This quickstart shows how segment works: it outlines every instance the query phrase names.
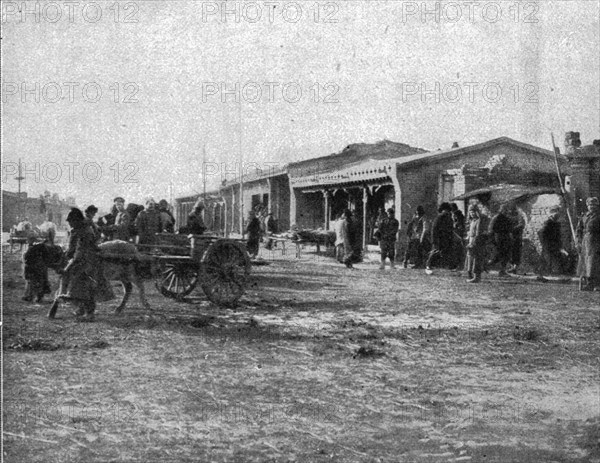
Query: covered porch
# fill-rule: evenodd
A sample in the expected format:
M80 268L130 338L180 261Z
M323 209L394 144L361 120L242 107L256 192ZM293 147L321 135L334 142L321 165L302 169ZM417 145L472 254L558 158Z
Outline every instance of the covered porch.
M366 163L334 172L294 178L290 178L292 205L290 213L290 222L301 229L316 229L333 230L335 222L347 208L351 211L356 224L356 231L363 249L370 244L377 244L373 239L373 233L377 219L381 211L393 207L400 202L400 190L396 184L395 163L381 162Z

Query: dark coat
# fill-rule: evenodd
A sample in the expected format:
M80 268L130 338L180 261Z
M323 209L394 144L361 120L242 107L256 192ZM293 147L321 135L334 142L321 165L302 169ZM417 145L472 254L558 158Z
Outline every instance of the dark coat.
M556 253L560 251L562 247L561 227L559 221L550 216L545 222L538 234L538 236L542 245L542 249L547 252Z
M444 211L437 216L433 223L431 235L433 246L438 249L444 251L450 250L452 248L454 237L454 225L450 211Z
M591 278L600 284L600 213L596 212L587 212L580 220L577 227L577 233L578 243L581 249L578 266L578 275L584 277Z
M161 215L159 211L155 209L156 210L140 211L135 221L135 227L137 231L137 235L139 236L139 244L156 244L156 233L162 233L162 226Z
M69 240L69 246L66 257L69 262L67 271L62 279L61 286L61 294L67 298L82 301L94 301L98 283L101 279L101 269L99 253L95 237L91 229L83 223L81 227L72 229Z
M203 221L201 212L193 212L188 216L188 220L186 228L186 233L193 234L203 234L206 229Z
M383 219L379 226L381 237L380 241L387 242L395 242L397 238L397 234L399 227L399 223L397 219L388 217Z

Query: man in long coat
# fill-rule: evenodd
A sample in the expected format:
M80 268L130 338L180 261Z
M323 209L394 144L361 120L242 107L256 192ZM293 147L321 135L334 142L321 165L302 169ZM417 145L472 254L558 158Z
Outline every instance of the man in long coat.
M513 228L513 224L507 213L508 211L508 204L503 204L498 213L491 221L489 227L489 232L496 250L494 259L488 264L492 265L498 263L500 264L499 276L507 276L506 268L510 260L511 256L512 237L511 233Z
M426 265L426 274L431 275L433 272L431 267L440 260L446 265L451 262L454 242L454 225L451 214L451 207L449 203L442 203L438 209L438 214L432 226L431 236L432 244L432 249L429 255Z
M563 270L563 261L561 253L562 246L561 227L558 218L560 208L557 206L550 208L550 216L544 223L538 234L542 249L540 262L537 271L537 280L544 282L549 281L543 276L546 272L550 273L557 268L562 272Z
M389 258L392 270L395 266L395 249L399 224L398 220L394 217L394 209L391 208L387 210L388 215L378 224L378 228L380 231L380 242L381 260L380 269L385 269L385 264L386 258Z
M469 222L467 232L467 256L465 265L468 277L467 283L477 283L481 281L481 274L483 270L485 258L485 251L487 239L486 233L488 229L488 220L486 216L481 214L476 204L471 204L468 209Z
M93 321L96 304L96 292L101 289L105 281L95 235L90 227L86 224L83 213L78 208L73 208L66 219L71 228L68 249L66 255L68 263L63 272L60 294L62 298L71 300L77 304L79 308L75 315L83 315L86 320Z
M135 228L137 232L138 240L138 244L142 244L151 245L156 244L157 241L156 234L162 232L162 226L161 215L154 200L151 198L146 201L146 209L139 212L135 220Z
M585 278L585 284L581 289L587 291L600 290L600 207L598 198L587 198L586 204L588 208L588 212L581 218L578 224L577 231L578 244L580 248L580 254L578 266L578 276Z

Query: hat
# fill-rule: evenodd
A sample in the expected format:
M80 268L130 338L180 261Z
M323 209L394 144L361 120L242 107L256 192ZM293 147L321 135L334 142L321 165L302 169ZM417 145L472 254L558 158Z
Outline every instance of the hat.
M67 216L66 220L67 222L72 221L84 221L84 216L80 209L76 208L72 208L68 215Z
M123 197L121 197L117 196L119 197L114 198L113 202L123 202L124 204L125 200Z
M594 205L598 206L600 203L599 199L596 197L589 197L591 198L587 198L586 203L587 206Z
M96 213L98 212L98 208L92 204L85 209L85 212L86 214L91 213Z

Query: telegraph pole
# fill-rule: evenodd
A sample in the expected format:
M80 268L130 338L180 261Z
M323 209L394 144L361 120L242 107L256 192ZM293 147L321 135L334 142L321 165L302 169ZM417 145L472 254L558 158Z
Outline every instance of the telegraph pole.
M243 225L244 217L244 211L243 188L244 181L243 178L243 162L242 139L243 132L242 119L242 103L240 97L239 110L239 145L240 167L240 231L243 239L245 234Z
M21 160L19 157L18 168L18 176L14 178L18 181L18 208L19 220L23 220L22 202L21 195L21 182L26 179L22 175L22 171Z

